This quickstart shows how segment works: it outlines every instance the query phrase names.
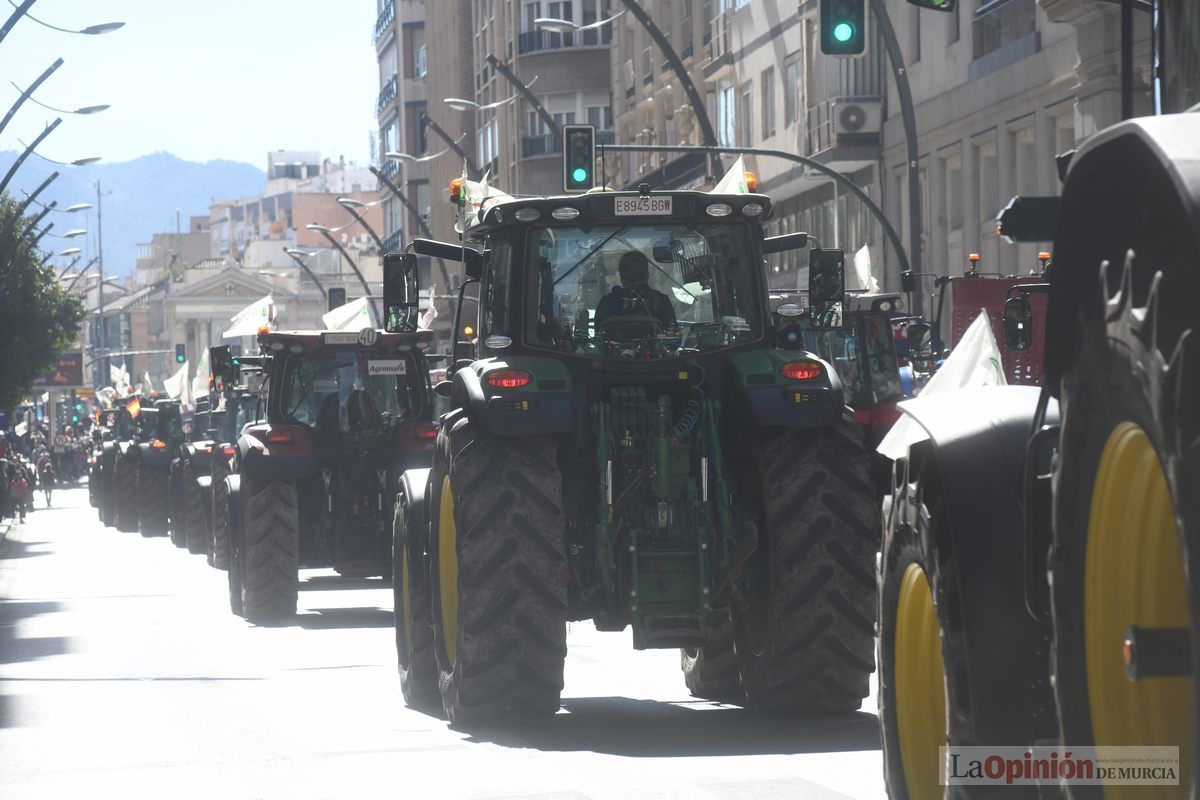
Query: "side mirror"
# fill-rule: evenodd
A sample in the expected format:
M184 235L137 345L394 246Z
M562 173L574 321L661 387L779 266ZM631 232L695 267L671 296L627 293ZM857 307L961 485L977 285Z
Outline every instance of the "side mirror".
M901 273L901 287L903 292L907 294L913 293L917 291L917 284L916 277L912 270L906 270Z
M451 394L452 382L448 380L443 380L433 385L433 392L438 396L444 398L449 398Z
M384 302L385 320L384 327L387 332L404 332L415 331L417 327L419 294L417 272L417 255L412 253L389 253L384 256L383 268L384 274Z
M209 362L211 373L228 385L236 382L239 369L229 345L209 347Z
M1033 334L1032 311L1028 299L1024 297L1013 297L1006 301L1004 307L1003 324L1006 342L1009 349L1015 351L1025 351L1031 346Z
M926 323L919 322L910 324L907 329L908 346L910 357L915 360L926 360L933 357L932 327Z
M822 329L838 328L842 325L844 313L845 280L844 267L844 251L837 249L812 249L810 253L809 280L810 322L812 327Z

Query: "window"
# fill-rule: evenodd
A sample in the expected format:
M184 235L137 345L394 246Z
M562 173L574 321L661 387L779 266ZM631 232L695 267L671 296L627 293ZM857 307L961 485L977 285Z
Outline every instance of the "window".
M960 19L961 7L956 7L952 12L945 14L947 27L947 44L952 44L957 42L960 37Z
M735 100L733 87L729 85L723 85L718 89L717 98L718 139L720 145L726 147L735 146L735 109L734 104Z
M785 65L784 95L785 103L785 126L791 126L799 123L799 103L802 75L801 67L802 63L802 54L798 52L788 56Z
M771 67L761 73L760 84L761 112L761 137L765 140L775 135L775 111L774 68Z
M737 123L735 127L737 136L738 146L748 147L754 144L752 124L753 117L752 108L753 103L752 92L752 87L751 83L746 83L741 89L739 94L737 111L735 115Z
M508 292L511 275L512 243L508 238L497 236L491 242L491 246L487 253L487 262L486 269L490 279L485 283L486 289L482 303L482 331L486 336L497 335L512 336L509 323L509 303Z
M425 31L422 26L411 30L410 51L411 64L406 72L418 78L424 77L426 73L426 42Z
M378 436L378 429L415 417L423 407L423 382L408 357L382 359L366 351L319 350L290 360L282 401L285 417L315 429L318 436L353 437L357 435ZM373 371L371 366L385 363L389 372Z
M587 109L587 123L593 126L598 130L608 131L612 129L612 116L611 107L606 106L589 106Z

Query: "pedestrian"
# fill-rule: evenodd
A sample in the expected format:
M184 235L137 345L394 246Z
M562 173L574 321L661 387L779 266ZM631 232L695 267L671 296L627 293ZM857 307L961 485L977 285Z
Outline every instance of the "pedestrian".
M10 486L11 493L20 522L24 522L31 489L23 467L18 467L16 475Z
M55 484L56 476L52 461L47 457L38 466L38 482L44 493L47 507L50 507L52 491Z

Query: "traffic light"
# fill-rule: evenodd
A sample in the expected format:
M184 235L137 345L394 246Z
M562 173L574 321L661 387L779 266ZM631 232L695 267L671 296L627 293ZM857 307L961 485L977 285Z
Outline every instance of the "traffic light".
M182 364L187 360L186 353L186 348L185 344L176 344L175 349L175 359L178 364Z
M346 292L345 288L339 287L332 287L327 291L328 311L331 311L346 304Z
M564 137L563 150L564 176L563 181L564 192L585 192L595 186L594 172L595 164L595 128L590 125L566 125L562 128Z
M824 54L844 56L862 54L865 48L866 32L866 21L865 0L821 0L820 11L820 31L821 49Z

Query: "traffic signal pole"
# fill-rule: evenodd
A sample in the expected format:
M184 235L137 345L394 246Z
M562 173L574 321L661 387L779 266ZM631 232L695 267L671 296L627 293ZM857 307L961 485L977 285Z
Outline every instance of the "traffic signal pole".
M879 27L896 85L905 135L909 207L910 264L908 268L915 272L921 272L922 256L922 208L919 172L918 136L915 118L915 109L902 52L888 13L883 0L869 0L872 12ZM916 308L908 310L914 313L921 313L923 305L918 294Z

